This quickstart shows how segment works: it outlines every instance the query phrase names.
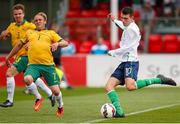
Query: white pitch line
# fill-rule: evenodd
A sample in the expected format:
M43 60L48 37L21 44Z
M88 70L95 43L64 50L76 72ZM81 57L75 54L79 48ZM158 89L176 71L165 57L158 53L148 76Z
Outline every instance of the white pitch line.
M153 108L151 108L139 111L135 112L132 112L124 115L127 116L125 117L138 114L152 111L161 109L168 108L178 105L180 105L180 103L175 103L177 104L173 104L161 106ZM98 119L86 122L84 123L93 123L103 121L108 119L106 118L102 118L104 119Z

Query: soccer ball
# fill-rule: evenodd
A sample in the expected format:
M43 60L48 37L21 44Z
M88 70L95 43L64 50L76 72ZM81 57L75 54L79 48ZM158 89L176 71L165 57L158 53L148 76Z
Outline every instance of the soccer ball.
M114 116L116 112L116 110L114 106L112 106L114 105L110 103L106 103L104 104L103 104L100 111L102 116L105 118L110 118Z

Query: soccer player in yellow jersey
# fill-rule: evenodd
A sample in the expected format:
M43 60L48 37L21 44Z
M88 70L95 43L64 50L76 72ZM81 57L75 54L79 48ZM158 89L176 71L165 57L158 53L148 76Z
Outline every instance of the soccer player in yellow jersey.
M12 9L13 15L15 22L11 23L6 30L1 33L0 38L2 39L6 39L7 37L11 37L13 47L17 44L19 40L25 37L26 31L30 29L34 30L36 27L34 24L27 21L24 18L25 9L23 5L21 4L15 4ZM13 65L9 66L9 67L6 74L7 78L7 91L8 95L7 96L7 100L3 103L0 104L1 107L9 107L13 106L13 99L14 95L15 83L14 76L20 73L21 72L25 71L26 67L27 69L28 59L27 55L27 51L23 46L23 48L19 50L15 56L15 61ZM52 93L51 91L44 83L40 78L38 78L35 83L39 87L48 94L49 98L51 98L52 107L55 103L55 100L53 100Z
M25 72L24 77L24 82L25 80L27 86L29 86L33 85L33 81L35 81L38 77L43 76L55 96L56 100L58 103L58 108L56 113L57 117L63 115L64 111L63 106L62 95L58 85L59 85L59 78L57 74L53 60L52 51L54 51L59 47L66 47L68 44L68 42L64 40L56 33L52 30L46 30L45 26L47 22L47 17L45 13L39 12L41 13L36 14L34 18L34 22L36 26L36 30L28 30L24 39L21 39L19 43L15 46L6 58L6 62L8 66L10 64L9 59L14 55L22 48L24 44L28 43L29 44L28 49L28 55L29 63L28 67ZM38 95L36 91L38 91L34 87L33 92L37 99Z

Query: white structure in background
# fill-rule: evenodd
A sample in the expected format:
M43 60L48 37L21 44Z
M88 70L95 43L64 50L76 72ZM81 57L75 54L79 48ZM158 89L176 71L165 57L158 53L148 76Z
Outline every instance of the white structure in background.
M112 22L111 23L111 27L110 25L111 29L110 34L110 38L113 48L115 46L118 40L118 29L116 25ZM111 12L117 19L118 15L118 0L111 0Z
M57 16L57 22L60 26L61 25L64 23L66 14L68 10L69 6L69 0L60 0L59 7L59 9L56 14Z
M160 73L172 78L180 85L180 55L176 54L152 54L154 55L148 54L143 54L139 56L140 64L138 79L141 79L154 77L158 74ZM87 56L87 86L90 87L104 87L109 77L119 63L117 59L109 56L103 55L105 56L94 56L91 55ZM155 85L158 86L160 85Z

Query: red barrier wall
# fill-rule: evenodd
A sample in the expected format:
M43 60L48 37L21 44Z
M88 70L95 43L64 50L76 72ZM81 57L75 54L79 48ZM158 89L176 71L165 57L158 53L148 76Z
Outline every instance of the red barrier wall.
M1 66L0 69L0 87L5 87L6 85L6 72L8 68L5 64L4 66ZM25 85L23 81L23 73L18 74L20 75L15 76L16 86L22 87L26 86ZM3 56L0 57L0 62L3 62L5 59L5 57Z
M62 64L65 70L65 72L67 79L70 84L70 85L75 86L86 86L86 56L84 55L77 55L75 56L63 56L62 59Z
M70 85L75 86L73 87L80 86L86 86L86 56L84 55L77 55L75 56L63 56L62 59L62 64L63 64L67 79ZM1 67L0 68L0 87L5 87L6 85L6 74L7 66L3 66ZM16 82L16 86L20 87L24 87L25 85L23 81L23 72L15 77ZM5 60L5 56L1 56L0 58L0 62L4 61Z

